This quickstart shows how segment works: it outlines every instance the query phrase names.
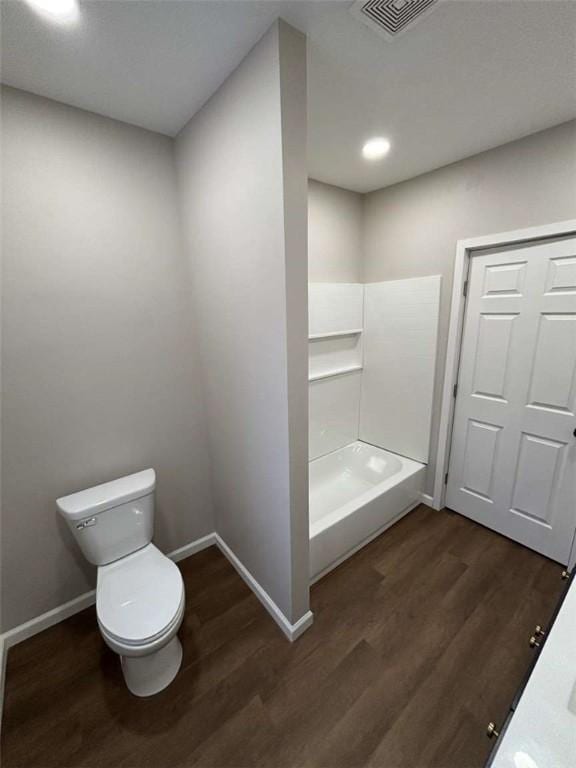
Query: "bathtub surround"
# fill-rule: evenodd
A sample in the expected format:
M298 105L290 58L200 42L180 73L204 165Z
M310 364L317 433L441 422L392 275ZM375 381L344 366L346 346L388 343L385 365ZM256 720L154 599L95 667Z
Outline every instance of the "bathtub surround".
M363 367L359 433L359 439L419 462L427 463L429 458L434 381L436 365L441 276L431 276L419 278L372 283L364 287L364 363Z
M4 632L77 598L93 588L96 570L85 563L56 510L55 498L153 465L158 475L156 541L163 552L173 551L214 531L203 403L196 340L196 322L189 296L185 256L179 235L172 141L151 132L6 87L3 91L3 268L2 579Z
M425 491L432 494L436 461L436 452L446 351L453 272L457 240L571 219L576 216L576 194L574 188L576 169L576 121L570 121L409 180L362 196L361 236L357 240L356 252L343 268L336 241L330 245L332 256L322 249L320 238L309 239L311 279L317 282L348 281L352 270L356 280L368 283L426 276L438 274L443 277L439 324L438 353L434 390L431 449ZM337 195L329 185L310 182L309 228L311 232L327 221L348 217L349 226L357 226L357 212L332 203Z
M315 380L309 382L309 458L312 460L345 446L356 440L358 436L359 414L361 386L361 370Z
M428 462L436 355L441 276L367 284L315 283L309 284L309 459L313 460L359 440L422 463Z
M179 135L176 144L182 216L202 333L202 361L207 402L216 525L220 537L293 625L308 614L307 419L306 279L305 38L283 22L275 23L236 70Z
M362 283L310 283L308 300L309 368L309 456L311 460L342 447L358 439L362 358L362 340L364 289Z
M428 456L441 279L437 276L369 284L311 283L309 287L309 370L310 578L316 581L388 528L415 507L421 500Z

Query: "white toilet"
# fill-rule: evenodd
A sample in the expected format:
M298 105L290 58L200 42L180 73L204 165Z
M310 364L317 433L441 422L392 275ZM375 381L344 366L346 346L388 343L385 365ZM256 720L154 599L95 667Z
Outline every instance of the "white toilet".
M124 677L129 690L138 697L150 696L164 689L175 677L181 665L182 647L176 634L184 617L185 593L181 573L175 564L152 544L154 508L155 473L152 468L144 471L58 499L57 506L76 538L86 558L98 567L96 608L99 627L106 644L120 656Z

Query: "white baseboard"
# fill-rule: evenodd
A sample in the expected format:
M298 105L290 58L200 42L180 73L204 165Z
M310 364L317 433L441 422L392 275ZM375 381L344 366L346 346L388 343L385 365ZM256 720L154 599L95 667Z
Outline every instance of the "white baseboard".
M83 594L0 635L0 728L3 707L6 664L8 650L19 643L87 608L94 604L96 595L95 590L91 590ZM215 533L210 533L168 554L173 561L177 562L217 543Z
M215 544L216 544L216 534L212 532L172 552L168 555L174 562L178 562L203 550Z
M94 604L95 600L95 590L91 590L83 594L4 633L0 638L6 651L15 645L62 621ZM216 543L215 534L211 533L168 554L173 561L177 562L202 550Z
M73 599L10 630L0 636L4 642L6 651L15 645L64 620L94 604L95 600L95 590L91 590Z
M0 634L0 734L1 732L3 714L3 710L5 686L5 679L7 655L7 651L4 639Z
M81 611L93 604L95 600L95 591L92 590L62 605L28 621L0 635L0 728L1 726L4 700L6 666L8 652L10 648L19 643Z
M295 624L291 624L268 595L218 535L213 532L182 547L168 554L173 561L178 562L206 548L216 544L255 593L291 640L296 639L312 622L312 613L307 614ZM4 678L2 664L5 659L8 649L50 627L89 607L95 603L96 590L91 590L0 635L0 688Z
M293 641L303 633L313 622L313 615L310 610L294 624L290 623L267 593L253 577L232 551L216 533L211 533L170 553L168 557L177 562L197 553L206 548L216 544L255 594L280 627L289 640ZM5 675L7 654L9 649L19 643L87 608L94 604L96 595L95 590L91 590L0 635L0 728L4 698Z
M268 594L219 535L215 534L216 544L263 605L290 641L296 640L304 631L310 627L313 622L313 615L311 611L307 611L295 624L291 623Z
M211 533L170 553L168 557L177 562L197 553L206 548L216 544L255 594L280 627L289 640L293 641L303 633L313 622L313 615L310 610L294 624L290 623L274 602L220 537L215 533ZM95 590L91 590L0 635L0 730L2 721L4 698L6 663L8 650L17 644L60 622L94 604L96 595Z
M438 508L434 501L434 497L431 495L422 492L420 495L420 503L421 503L433 509L438 510Z

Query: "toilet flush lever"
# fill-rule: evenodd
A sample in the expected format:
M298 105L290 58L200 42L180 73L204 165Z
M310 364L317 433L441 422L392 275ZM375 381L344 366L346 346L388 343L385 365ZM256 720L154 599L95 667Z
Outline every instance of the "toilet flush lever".
M96 517L92 517L87 519L83 520L76 525L77 530L78 529L82 529L93 526L97 523L97 519Z

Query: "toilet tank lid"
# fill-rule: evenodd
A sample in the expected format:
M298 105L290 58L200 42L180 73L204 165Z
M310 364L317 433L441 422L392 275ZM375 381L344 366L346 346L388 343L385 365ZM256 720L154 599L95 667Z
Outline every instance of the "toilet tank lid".
M78 520L152 493L155 488L155 472L152 468L130 475L57 499L57 506L62 515L67 519Z

